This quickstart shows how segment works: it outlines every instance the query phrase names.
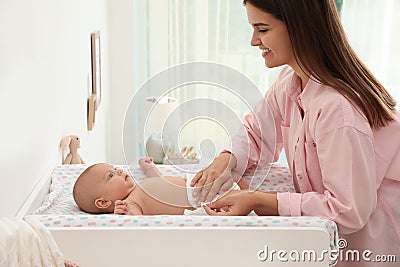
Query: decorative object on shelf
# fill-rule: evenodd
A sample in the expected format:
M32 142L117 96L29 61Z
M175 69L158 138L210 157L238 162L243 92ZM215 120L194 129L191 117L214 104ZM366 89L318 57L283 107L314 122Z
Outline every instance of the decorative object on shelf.
M166 136L159 133L153 133L148 139L146 143L146 148L147 154L148 156L153 158L154 163L158 164L162 164L163 163L163 159L165 155L165 151L170 150L170 145L167 137Z
M199 158L197 157L197 153L193 152L192 152L194 147L192 146L188 147L184 146L179 154L177 153L172 153L172 149L170 147L167 151L163 160L163 164L175 165L190 164L195 164L199 163Z
M165 96L159 97L150 97L146 98L146 102L148 113L146 119L145 127L144 131L146 140L146 151L148 156L153 158L155 164L162 164L165 153L171 146L168 136L168 132L163 127L166 121L176 106L176 99L171 97Z
M145 141L154 133L159 133L164 135L166 134L163 130L163 126L170 115L176 107L177 103L176 99L172 97L164 96L159 97L153 96L155 97L148 97L145 99L147 107L146 110L150 110L149 111L146 118L145 129Z
M67 147L69 147L69 152L63 161L62 164L85 164L85 162L78 152L78 148L80 148L80 140L78 136L74 135L70 135L63 138L62 139L60 145L61 150L63 151L63 155Z

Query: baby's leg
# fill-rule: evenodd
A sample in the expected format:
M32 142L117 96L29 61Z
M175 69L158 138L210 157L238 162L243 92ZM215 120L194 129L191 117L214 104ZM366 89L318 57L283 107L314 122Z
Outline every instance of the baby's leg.
M154 177L160 177L162 176L160 172L154 164L153 161L154 160L150 157L151 158L141 158L139 161L139 165L141 169L145 172L147 177L149 178Z

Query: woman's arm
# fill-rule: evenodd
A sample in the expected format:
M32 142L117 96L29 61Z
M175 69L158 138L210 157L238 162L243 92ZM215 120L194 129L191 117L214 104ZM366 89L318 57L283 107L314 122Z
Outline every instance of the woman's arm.
M256 206L254 210L257 215L264 216L277 216L279 215L278 208L278 202L276 193L267 193L259 191L255 191L256 196Z
M338 225L342 233L347 234L357 231L364 227L376 206L377 200L377 185L374 146L371 136L362 133L358 130L351 127L342 127L342 128L332 131L319 138L315 148L318 153L318 160L321 168L323 191L317 192L313 191L302 193L282 192L277 195L279 203L279 214L285 216L320 216L335 221ZM301 171L297 167L296 172Z
M259 191L251 192L247 190L239 190L235 191L231 191L216 201L204 207L204 208L209 215L220 216L242 216L247 215L253 210L259 215L279 215L278 210L278 204L277 200L276 193L267 193Z

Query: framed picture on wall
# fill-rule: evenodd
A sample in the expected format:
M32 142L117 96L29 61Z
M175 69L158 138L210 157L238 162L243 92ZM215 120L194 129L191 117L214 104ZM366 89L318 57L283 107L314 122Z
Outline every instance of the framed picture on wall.
M101 64L100 35L100 31L96 31L96 32L91 33L91 54L92 76L92 94L96 95L95 106L96 111L97 109L101 103L102 92L100 91L102 90L101 85Z

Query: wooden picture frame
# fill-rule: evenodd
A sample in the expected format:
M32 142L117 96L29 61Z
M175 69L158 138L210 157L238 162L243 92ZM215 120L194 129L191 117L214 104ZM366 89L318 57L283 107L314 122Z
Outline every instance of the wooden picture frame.
M96 103L96 98L97 98L96 94L93 94L88 98L87 103L87 125L88 131L89 131L93 130L95 121Z
M89 97L87 101L87 125L88 131L93 130L95 122L95 114L101 102L102 92L101 94L102 89L101 78L101 61L100 38L100 32L96 31L91 33L90 37L91 51L91 74L92 80L91 92Z
M101 103L102 94L101 73L101 56L100 35L100 31L96 31L96 32L91 33L91 54L92 76L92 94L96 94L95 109L97 110L99 106Z

